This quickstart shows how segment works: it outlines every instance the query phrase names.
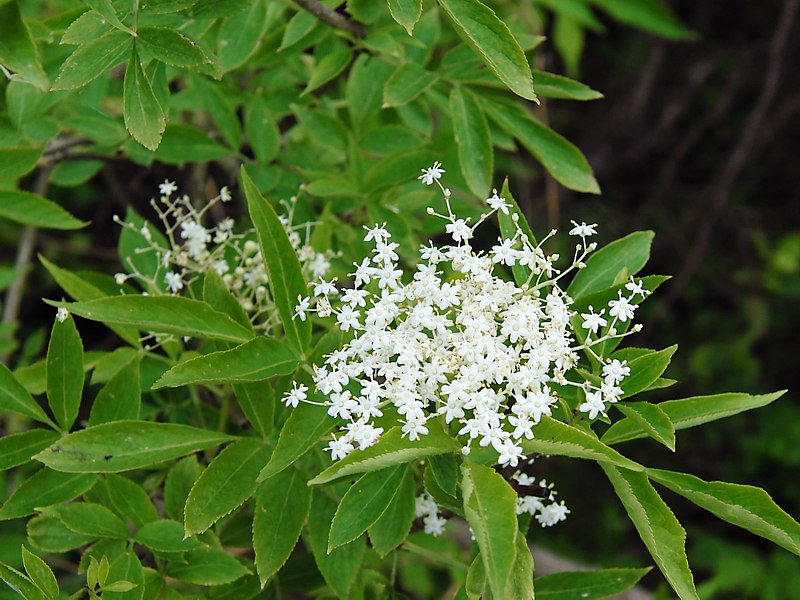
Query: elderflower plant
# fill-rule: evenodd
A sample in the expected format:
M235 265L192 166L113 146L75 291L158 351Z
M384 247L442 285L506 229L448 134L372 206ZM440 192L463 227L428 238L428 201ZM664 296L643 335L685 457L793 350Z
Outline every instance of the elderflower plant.
M269 279L265 263L253 229L235 232L232 218L225 218L213 224L208 223L211 214L218 214L215 205L228 202L233 198L227 187L223 187L218 195L198 209L187 195L175 195L179 187L168 179L159 185L159 200L151 199L150 205L155 212L163 230L163 235L149 223L114 217L115 221L138 238L140 245L136 248L134 257L128 257L125 263L128 272L115 274L116 284L122 285L131 280L136 281L150 294L191 295L193 284L211 271L216 272L247 314L256 329L267 336L273 334L279 318L269 287ZM327 274L333 254L314 251L309 242L314 223L293 224L297 195L282 203L287 213L279 217L302 268L304 276L308 278L321 277ZM139 257L148 257L147 268L141 268Z
M605 343L641 330L618 331L619 324L629 324L640 301L648 295L641 282L631 279L623 293L596 312L592 306L583 314L570 309L573 301L560 285L566 276L582 267L596 245L587 241L597 225L576 224L571 233L580 238L571 261L560 267L558 255L547 255L543 247L555 231L535 244L514 219L515 234L501 238L488 252L477 251L470 243L476 229L499 210L508 215L509 204L495 192L486 202L488 208L474 224L452 213L449 191L439 182L444 171L438 162L419 177L425 185L437 184L443 192L444 213L429 208L429 213L443 220L451 243L421 247L419 264L407 269L399 261L398 246L384 224L368 228L364 238L374 249L355 268L349 286L319 277L311 283L311 295L298 298L295 317L304 321L312 311L321 317L333 316L339 329L350 339L313 368L313 380L331 417L344 420L338 436L332 437L327 449L335 461L377 443L385 429L378 421L387 411L396 416L405 437L414 442L428 434L430 421L437 418L462 441L464 455L477 445L497 451L499 465L515 467L524 459L523 440L535 438L536 425L557 408L560 389L576 387L582 398L577 410L590 420L598 418L623 395L621 384L631 371L626 362L604 356ZM582 353L602 366L602 377L588 376L578 365ZM505 267L526 267L527 280L519 284L509 281ZM288 406L306 402L305 389L294 387L284 397Z

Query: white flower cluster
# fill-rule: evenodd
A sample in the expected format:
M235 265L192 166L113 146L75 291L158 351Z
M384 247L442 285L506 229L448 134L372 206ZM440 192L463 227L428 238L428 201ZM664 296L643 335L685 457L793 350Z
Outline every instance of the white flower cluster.
M415 518L423 518L424 533L439 536L443 534L447 519L440 515L438 506L436 502L427 492L424 492L416 498L415 509Z
M570 512L563 501L555 502L555 492L552 484L547 484L546 480L539 480L538 486L542 491L542 495L523 495L517 497L517 514L530 513L542 527L550 527L565 519ZM535 477L520 473L516 473L513 477L521 486L532 486L537 485ZM550 503L545 505L545 500Z
M174 195L178 188L173 182L166 181L159 185L160 199L150 202L161 223L167 240L168 248L155 239L148 223L138 227L115 216L115 221L141 235L148 246L139 249L139 253L152 253L157 267L155 275L149 276L140 272L131 261L127 266L130 272L115 274L116 282L121 285L130 279L137 280L155 294L166 285L166 291L171 294L178 294L188 289L194 280L211 270L217 272L248 315L256 328L268 335L280 320L269 291L267 271L254 230L234 233L234 220L226 218L211 227L203 225L209 210L219 202L229 202L232 197L226 186L222 188L218 196L210 200L200 209L195 208L189 197ZM328 274L332 253L317 253L308 243L313 222L295 226L292 222L297 197L293 197L287 202L283 202L288 215L280 217L306 277L317 278Z
M572 262L563 272L554 265L559 256L545 254L542 241L535 246L518 225L512 238L501 238L488 253L474 252L469 242L476 227L498 210L509 215L509 204L495 193L486 201L490 209L473 224L452 214L449 191L438 182L444 170L437 163L420 177L425 184L437 183L443 191L447 214L430 213L443 219L454 244L421 248L421 259L413 273L405 274L398 262L397 244L383 225L368 229L364 240L374 244L372 255L355 266L353 286L345 289L321 278L313 282L312 296L298 299L296 318L305 319L310 310L322 317L334 315L339 328L353 336L347 344L326 357L325 365L314 367L314 384L325 397L329 415L345 420L341 435L328 444L333 459L341 459L356 447L365 448L376 442L384 430L374 423L390 406L399 416L403 434L413 441L428 433L427 421L437 419L463 439L465 454L474 443L497 450L500 465L516 466L523 455L521 440L534 438L534 428L544 415L550 415L558 399L552 384L578 386L587 400L578 409L594 418L622 396L621 382L630 370L621 361L609 361L595 353L593 346L617 336L616 323L630 320L636 307L632 300L647 293L634 281L630 297L621 295L607 306L612 323L603 317L606 309L581 315L587 339L580 345L573 329L572 301L558 285L566 274L581 267L595 245L585 241L596 225L576 224L571 233L580 237ZM591 354L603 364L603 384L596 386L576 370L580 350ZM502 265L527 267L531 274L522 286L494 273ZM301 401L291 390L286 403Z

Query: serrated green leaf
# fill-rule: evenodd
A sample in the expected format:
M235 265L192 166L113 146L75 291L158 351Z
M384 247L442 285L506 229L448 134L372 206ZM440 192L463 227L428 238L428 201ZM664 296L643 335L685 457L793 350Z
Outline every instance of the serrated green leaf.
M600 441L595 437L582 429L561 422L547 416L543 416L541 421L534 428L535 439L522 441L523 451L527 454L538 454L566 456L597 461L602 464L609 464L636 471L642 471L644 467L623 456Z
M27 533L29 541L35 548L44 552L66 552L87 544L91 539L87 536L81 535L70 530L53 514L35 516L27 522Z
M142 27L137 30L138 39L144 46L157 60L173 66L184 67L196 66L210 61L203 51L196 43L175 30L161 27Z
M88 10L82 14L69 25L65 30L59 43L63 45L67 44L72 45L80 45L98 38L112 30L113 26L97 12L92 10Z
M507 133L519 140L522 144L544 167L557 181L567 188L586 193L599 194L600 188L585 157L578 148L559 134L542 124L520 106L497 102L492 98L482 98L482 105L488 116L498 123Z
M770 394L760 395L752 395L740 393L728 393L704 396L699 396L676 400L672 400L659 403L658 407L666 414L674 425L676 430L684 429L734 415L744 411L765 406L785 394L784 390ZM632 419L626 418L615 423L608 429L602 437L603 443L614 444L647 436L646 432Z
M127 58L133 46L133 38L128 34L118 30L113 30L93 40L81 45L65 60L53 85L53 90L67 90L81 88L123 61Z
M0 363L0 409L15 412L29 417L40 422L44 423L56 428L56 426L30 394L19 382L4 363Z
M87 428L68 435L34 457L54 470L75 473L112 473L148 467L169 460L212 447L233 439L232 436L179 424L138 421L117 421Z
M132 360L115 373L98 393L92 405L88 425L96 425L102 423L121 420L135 420L139 418L141 403L140 372L140 357L137 353Z
M413 474L410 469L406 469L402 481L399 485L395 496L388 506L385 512L368 528L369 537L372 547L382 558L400 545L408 537L415 515L416 498Z
M499 19L492 9L477 0L440 0L439 4L453 24L457 32L477 52L481 59L504 84L515 93L524 98L536 101L536 95L533 88L531 71L524 52L504 22Z
M25 569L32 582L44 593L47 598L54 599L59 595L59 587L55 575L44 560L31 552L23 544L22 549L22 558Z
M499 473L488 467L467 460L462 466L462 487L464 511L480 551L484 567L494 597L503 598L516 554L516 537L518 532L516 510L516 493Z
M264 164L270 163L278 154L281 146L281 137L275 120L270 113L262 96L254 94L250 99L245 116L245 128L248 140L258 161Z
M415 62L407 62L402 64L393 72L384 85L382 103L382 107L396 107L405 105L416 98L436 82L437 76Z
M383 100L383 91L387 81L394 70L392 66L384 62L377 57L370 57L366 54L361 54L352 66L348 78L345 93L350 120L353 129L358 131L368 124L379 114Z
M103 505L87 502L78 502L57 507L52 509L62 522L72 531L93 538L127 539L129 532L123 521L109 509Z
M776 504L767 492L758 487L722 482L707 482L692 475L657 469L648 469L647 474L650 478L674 492L683 496L698 506L707 510L721 519L752 532L771 541L800 557L800 524Z
M242 65L257 51L269 24L267 16L267 3L263 0L255 0L247 10L236 12L232 11L223 13L229 15L220 26L218 40L218 66L221 72L225 73ZM228 4L227 0L224 4Z
M184 538L184 528L182 524L176 521L165 519L152 521L144 525L139 529L134 537L134 541L145 546L150 549L159 552L184 552L201 548L203 544L195 537Z
M104 479L104 488L113 509L121 516L129 520L138 528L158 519L158 513L149 496L142 486L124 477L114 474L107 474Z
M186 502L184 518L184 523L187 536L203 532L221 518L240 506L256 491L256 478L268 460L272 449L261 440L247 437L229 445L217 455L193 485Z
M232 556L221 549L207 547L184 553L184 562L171 562L167 570L169 576L184 582L202 585L219 585L231 582L251 572Z
M119 18L110 0L85 0L86 4L88 5L102 16L104 20L114 27L131 34L134 32L125 25Z
M239 324L253 331L252 325L247 314L242 307L240 302L231 293L220 275L214 270L210 270L204 275L203 286L203 300L213 308L226 314Z
M675 450L675 428L666 413L657 405L639 401L641 402L619 403L614 406L629 418L636 422L649 436L667 447L674 452Z
M178 364L167 372L153 385L153 390L165 387L177 387L188 384L235 383L262 381L274 376L291 374L299 363L299 359L292 348L274 339L259 336L230 350L215 352L197 357Z
M12 567L0 562L0 580L4 581L13 591L15 591L26 600L47 600L47 598L33 583L28 577Z
M171 467L167 475L164 486L164 507L167 515L176 520L183 522L184 508L187 497L192 487L201 474L202 469L196 457L192 455L181 460Z
M458 462L453 454L442 454L431 456L426 460L431 469L432 475L441 489L448 494L455 497L457 493L457 485L460 475Z
M331 431L337 424L337 420L330 417L323 407L300 403L297 407L292 409L281 430L278 441L269 463L264 468L258 478L259 483L273 476L292 464L318 442L321 437Z
M89 474L72 474L60 473L47 468L43 468L23 481L0 509L0 520L17 518L31 514L37 509L69 501L81 495L87 491L95 484L97 477Z
M358 574L365 554L366 547L364 538L360 537L349 543L334 549L328 554L327 549L329 532L337 507L336 503L322 491L314 490L306 530L310 547L316 563L325 580L339 598L350 598L350 592Z
M48 348L46 366L47 396L49 405L61 429L66 432L71 428L77 416L80 406L84 382L83 345L72 317L68 316L62 323L57 318L54 322Z
M255 431L264 438L274 430L275 395L272 387L262 382L236 384L233 386L234 394L242 412Z
M628 361L627 364L631 371L629 375L622 381L621 386L624 393L622 397L627 398L647 389L661 376L668 366L674 353L677 349L677 344L662 350L648 353Z
M294 319L295 310L299 296L304 296L308 293L297 256L275 211L266 199L261 194L243 167L241 177L250 214L258 236L268 273L271 292L279 313L287 339L301 353L307 350L311 340L311 325L309 320Z
M388 0L388 6L393 19L405 29L410 37L412 36L414 27L419 20L422 13L422 0Z
M123 95L123 109L125 126L136 141L149 150L154 151L158 148L166 127L166 114L156 98L151 85L144 72L134 45L125 73Z
M534 568L534 560L524 535L518 534L515 541L516 551L514 560L504 593L503 598L509 600L530 600L534 598L534 580L533 576Z
M384 514L396 496L408 468L408 464L402 464L366 473L351 486L342 498L331 525L328 542L328 552L358 538Z
M52 444L59 436L58 432L37 428L13 434L0 437L0 472L25 463L31 460L32 456Z
M56 306L65 306L69 312L88 319L109 323L136 326L151 333L172 333L178 335L238 342L250 340L253 336L251 331L237 323L225 314L214 310L204 302L177 296L154 296L126 295L73 303L50 303Z
M685 541L686 533L671 511L649 482L646 474L620 469L607 464L600 464L605 472L649 552L671 586L682 600L694 600L698 599L685 551Z
M0 217L24 224L32 225L41 228L72 230L84 227L88 223L78 220L61 207L48 199L30 192L15 190L0 190Z
M41 66L36 45L27 26L22 19L19 2L13 1L0 3L0 63L10 70L16 73L22 80L32 84L45 92L49 86L47 75Z
M42 154L43 148L30 148L19 147L15 148L0 148L0 180L15 180L28 173L35 168L38 161Z
M196 19L213 19L223 17L227 17L241 13L247 6L252 4L254 0L199 0L193 3L192 14Z
M118 583L122 582L135 585L136 587L127 592L109 591L104 588L103 595L104 600L143 600L144 594L144 574L142 566L136 554L131 551L124 551L124 546L120 544L116 557L111 561L106 578L106 582Z
M609 569L593 571L568 572L556 573L536 578L535 583L537 600L573 600L577 598L592 600L601 600L616 594L621 594L631 588L646 574L652 569L648 568L635 569Z
M382 434L377 443L363 450L356 450L337 462L310 481L309 485L319 485L349 475L383 469L388 467L439 454L450 453L460 450L461 445L444 431L437 420L429 420L426 424L430 432L414 442L404 437L399 426L393 428Z
M454 86L450 94L449 105L458 152L459 161L462 173L471 191L478 196L487 196L490 189L494 167L494 155L491 137L486 118L477 100L470 90L459 86Z
M321 51L318 57L315 51L315 64L311 71L307 85L300 96L302 97L317 89L337 77L349 64L352 59L353 53L353 48L343 42L337 37L333 36L320 43L318 47ZM323 43L328 45L323 47Z
M650 256L650 249L654 235L652 231L641 231L630 234L607 245L590 255L586 263L586 267L578 271L567 290L567 294L576 299L601 290L616 284L616 278L623 270L627 276L633 276L643 268Z
M578 81L559 75L547 72L532 70L536 90L539 95L543 97L562 99L579 100L583 101L603 98L603 94Z
M274 576L290 556L296 545L311 506L311 492L301 471L297 469L287 469L261 484L256 494L256 505L253 523L253 544L256 568L262 586Z
M299 122L301 128L306 136L314 142L333 151L339 160L344 160L348 147L348 133L340 119L325 113L318 109L307 109L293 104L291 107Z

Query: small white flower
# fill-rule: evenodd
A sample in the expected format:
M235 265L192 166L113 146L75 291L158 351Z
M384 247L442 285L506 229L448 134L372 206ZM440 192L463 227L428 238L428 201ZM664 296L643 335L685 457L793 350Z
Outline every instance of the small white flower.
M472 231L465 219L458 219L446 225L446 232L452 235L453 239L457 242L468 241L472 236Z
M637 283L632 277L629 282L625 284L625 288L633 294L637 294L645 297L651 293L647 290L643 287L643 281L639 280Z
M60 323L62 323L68 318L69 314L68 310L64 307L61 307L57 309L56 320Z
M159 184L159 190L160 194L164 197L169 197L178 189L175 183L168 180L165 180L163 183Z
M625 322L634 318L634 312L639 306L631 303L629 299L622 296L621 289L618 293L618 300L612 300L608 302L609 310L609 315L618 319L622 322Z
M506 202L504 198L499 197L495 188L493 191L493 195L489 198L486 201L490 207L494 210L499 210L505 214L509 214L509 209L510 205Z
M310 303L310 298L306 297L298 296L298 302L294 316L300 318L301 321L305 321L307 317L306 313L309 311Z
M181 274L170 271L165 274L165 281L171 292L174 294L178 292L184 288L184 283Z
M422 174L418 178L426 185L430 185L441 178L442 174L446 171L441 167L441 163L437 161L432 165L434 166L428 168L422 169Z
M589 329L593 334L597 334L600 327L603 327L607 325L607 320L602 316L606 309L601 309L600 313L594 313L593 307L589 305L589 313L582 313L581 316L583 319L582 327L585 329Z
M126 282L127 278L127 275L123 273L116 273L114 276L115 283L118 285L122 285Z
M307 395L308 387L302 384L300 385L293 381L293 386L291 390L287 391L283 398L286 405L295 408L298 406L299 402L307 400Z
M579 224L574 221L570 222L575 226L569 231L569 235L584 237L592 236L596 234L596 230L597 224L593 224L589 225L584 222L582 222Z
M229 202L232 198L232 196L227 186L223 186L220 190L220 192L219 196L222 202Z

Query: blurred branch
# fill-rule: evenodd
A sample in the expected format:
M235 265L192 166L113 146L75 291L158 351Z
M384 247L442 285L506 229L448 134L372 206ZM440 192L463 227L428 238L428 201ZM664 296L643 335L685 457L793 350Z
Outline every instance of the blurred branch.
M336 28L346 31L356 38L360 39L364 37L365 33L362 27L359 23L352 21L343 15L323 4L318 0L294 0L294 2L315 16L322 21Z
M783 63L783 54L789 38L800 0L787 0L780 15L769 47L760 94L719 176L715 178L716 184L709 193L709 206L704 212L706 216L697 231L686 260L674 280L661 306L660 313L666 311L673 301L680 296L702 263L709 246L713 232L721 213L740 174L751 156L754 147L768 116L768 112L778 90Z

